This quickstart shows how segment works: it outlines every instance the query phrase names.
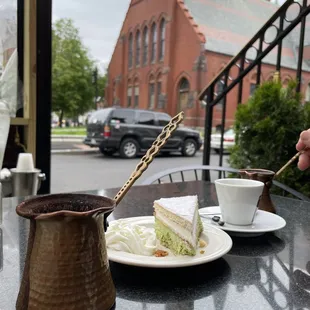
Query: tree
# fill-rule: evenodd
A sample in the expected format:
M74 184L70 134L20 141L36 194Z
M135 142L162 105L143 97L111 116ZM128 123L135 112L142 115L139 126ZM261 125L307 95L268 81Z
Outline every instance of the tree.
M88 111L93 107L94 87L92 82L93 62L88 55L88 51L81 41L78 30L74 25L72 19L59 19L53 26L52 59L52 108L59 116L59 120L61 125L64 116L75 118Z
M239 106L236 115L235 121L236 143L231 152L230 161L231 166L235 168L261 168L276 171L284 165L297 152L295 147L301 131L310 127L310 108L308 104L302 105L301 95L295 92L296 84L293 80L286 88L282 88L281 83L271 81L263 84L258 88L248 102ZM278 180L291 187L310 196L309 172L300 172L294 163L289 167L279 176Z
M98 95L102 101L104 100L105 96L105 91L107 80L107 76L105 75L103 76L99 76L98 79Z
M105 89L107 80L107 76L105 75L100 75L99 71L98 73L98 68L96 67L93 72L93 82L95 90L95 95L96 103L100 102L104 102L105 94Z

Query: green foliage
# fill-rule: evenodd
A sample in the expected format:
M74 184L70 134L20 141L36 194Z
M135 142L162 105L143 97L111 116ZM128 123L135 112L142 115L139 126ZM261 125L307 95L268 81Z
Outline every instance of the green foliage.
M286 88L282 88L282 84L271 81L265 83L258 88L248 102L239 106L236 113L235 125L236 139L236 145L231 149L230 163L233 168L259 168L277 171L297 152L295 147L301 131L310 128L310 104L301 105L301 94L295 92L296 83L292 81ZM294 163L282 173L277 180L309 196L310 194L309 171L305 172L300 172Z
M94 96L94 87L92 81L93 69L94 65L93 61L89 58L87 49L83 45L79 36L78 30L74 25L72 19L60 19L54 24L53 29L52 56L52 107L54 112L59 113L61 120L64 115L73 118L83 114L93 108Z
M67 128L53 128L52 131L52 135L69 135L86 136L87 134L87 132L85 127L74 128L70 128L66 127Z
M107 76L105 75L103 76L99 76L98 79L98 96L101 97L101 100L104 100L105 96L105 91L107 80Z
M306 104L304 106L305 119L306 127L304 128L308 128L306 129L310 128L310 102L306 102Z

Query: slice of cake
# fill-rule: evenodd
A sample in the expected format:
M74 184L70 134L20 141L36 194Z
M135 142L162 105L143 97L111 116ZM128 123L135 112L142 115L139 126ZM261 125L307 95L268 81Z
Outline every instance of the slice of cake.
M156 236L160 243L171 250L177 255L188 255L195 256L198 242L203 229L202 221L198 212L198 196L184 196L186 197L164 198L155 201L154 204L155 228Z

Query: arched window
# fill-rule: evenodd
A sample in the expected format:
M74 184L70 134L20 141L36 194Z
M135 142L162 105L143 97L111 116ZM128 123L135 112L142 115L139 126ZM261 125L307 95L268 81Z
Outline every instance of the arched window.
M272 74L268 76L267 81L273 81L273 74Z
M148 48L149 40L148 33L148 29L146 26L143 31L143 65L146 65L148 61Z
M135 79L134 86L134 108L138 108L139 106L139 80L137 79Z
M141 37L139 29L136 34L136 57L135 62L136 66L139 66L140 64L140 60L141 52L140 54L141 48Z
M151 58L151 62L155 62L156 58L157 42L157 30L156 23L154 23L152 24L151 33L152 41Z
M151 76L149 82L149 109L151 109L151 110L155 108L155 81L154 76Z
M254 96L253 95L257 87L256 83L250 83L250 96Z
M131 107L132 101L132 87L130 79L128 82L127 95L127 107Z
M177 91L178 89L178 107L179 111L184 111L187 107L189 96L190 86L189 82L186 78L182 78L180 82Z
M285 77L282 83L283 88L287 88L291 80L292 80L291 77L287 76L288 77Z
M156 96L157 108L163 108L163 105L160 99L161 99L162 89L162 77L160 73L157 78L156 85Z
M249 92L250 97L253 96L255 91L256 91L257 85L257 72L255 72L255 74L254 72L250 78L250 85Z
M163 60L165 52L165 40L166 26L166 22L163 18L160 24L160 39L159 56L159 60Z
M133 64L133 37L132 33L130 33L128 43L128 67L131 68Z
M217 94L220 95L224 90L224 84L221 80L217 82ZM216 107L218 110L222 110L224 102L224 98L223 98L217 103Z

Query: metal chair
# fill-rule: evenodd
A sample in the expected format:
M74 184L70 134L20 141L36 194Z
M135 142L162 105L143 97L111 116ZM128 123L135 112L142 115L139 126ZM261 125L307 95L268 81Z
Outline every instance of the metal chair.
M227 174L234 173L239 173L239 170L237 169L226 167L212 166L200 165L195 166L191 166L179 167L165 170L158 173L146 179L142 183L142 185L150 185L156 183L160 184L165 183L167 179L170 183L179 182L185 182L186 180L186 172L193 172L192 177L193 175L194 180L198 181L199 179L198 175L198 171L209 171L222 172L223 177L226 178ZM300 200L310 202L310 198L287 186L277 181L273 181L274 186L278 187L278 188L282 189L282 195L285 196L285 193L288 193ZM176 179L177 175L180 179ZM189 180L186 181L192 181L193 179ZM166 179L163 181L164 177Z

